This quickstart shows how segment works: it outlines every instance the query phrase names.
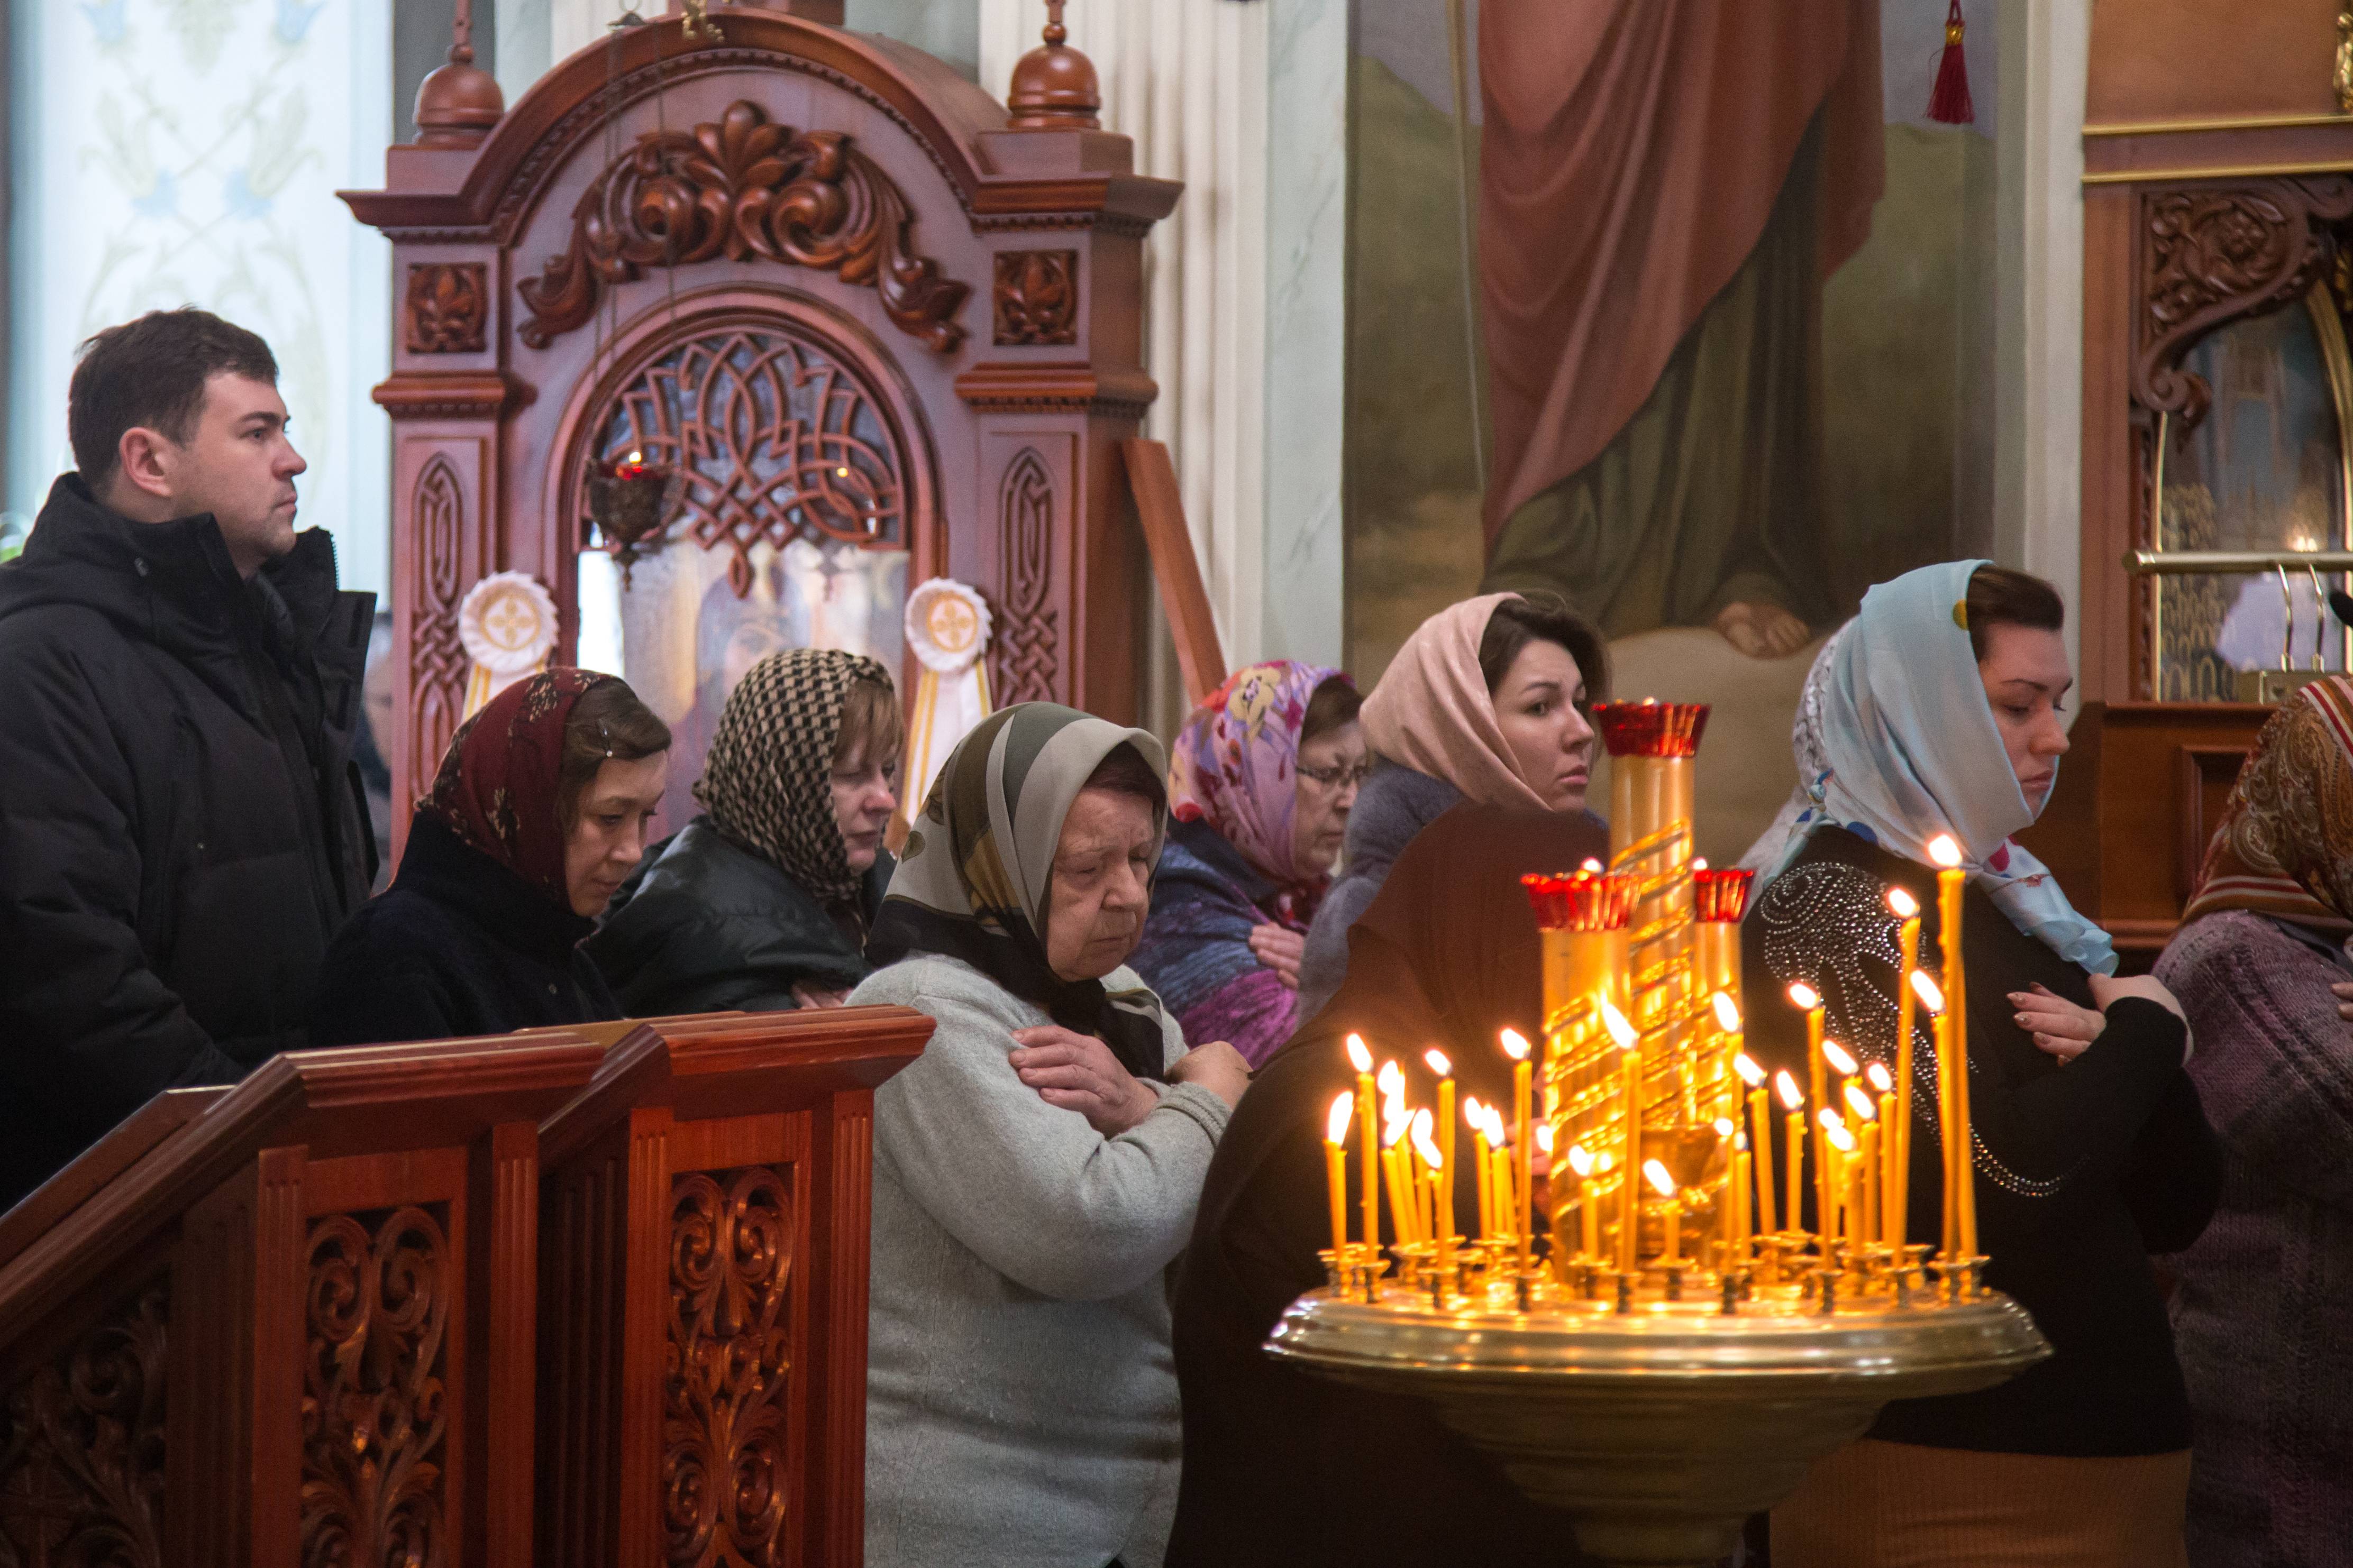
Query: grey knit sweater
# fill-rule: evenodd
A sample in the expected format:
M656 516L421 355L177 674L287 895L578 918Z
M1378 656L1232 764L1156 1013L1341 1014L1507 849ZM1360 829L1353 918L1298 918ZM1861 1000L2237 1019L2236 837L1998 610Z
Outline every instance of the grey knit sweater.
M1161 1106L1128 1132L1104 1140L1078 1113L1050 1107L1021 1083L1008 1061L1013 1030L1048 1023L1047 1015L960 961L923 954L881 971L857 987L853 1004L903 1004L934 1016L939 1026L921 1057L876 1092L865 1562L872 1568L1101 1568L1117 1556L1129 1568L1158 1568L1174 1508L1181 1439L1166 1274L1189 1237L1201 1184L1229 1110L1213 1092L1194 1085L1165 1085ZM1164 1025L1170 1062L1187 1048L1173 1019ZM1112 990L1144 987L1124 967L1104 980Z

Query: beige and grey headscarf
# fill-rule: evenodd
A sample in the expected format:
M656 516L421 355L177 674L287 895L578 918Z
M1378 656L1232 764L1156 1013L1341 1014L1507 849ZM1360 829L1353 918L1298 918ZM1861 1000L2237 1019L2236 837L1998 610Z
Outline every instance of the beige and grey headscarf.
M887 668L871 658L836 650L797 648L771 653L751 667L727 700L693 795L723 836L779 867L829 911L857 910L863 877L851 869L832 806L829 782L848 694L860 679L892 688Z
M1068 811L1094 769L1120 745L1134 747L1156 779L1166 776L1166 752L1155 736L1054 704L1032 702L1004 709L966 734L945 763L907 840L868 944L867 960L879 967L915 952L934 952L964 960L1074 1032L1100 1037L1134 1077L1162 1078L1164 1047L1158 1004L1148 991L1110 994L1099 981L1066 982L1048 963L1043 936L1052 868ZM1165 798L1155 814L1165 828Z

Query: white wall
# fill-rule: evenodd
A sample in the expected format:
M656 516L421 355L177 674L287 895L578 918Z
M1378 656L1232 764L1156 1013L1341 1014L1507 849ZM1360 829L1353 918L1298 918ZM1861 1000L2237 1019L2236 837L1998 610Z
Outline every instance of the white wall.
M334 190L381 182L383 148L391 136L389 0L217 0L206 6L82 6L16 0L11 69L22 131L13 148L14 176L9 510L34 512L56 475L72 466L66 433L66 392L79 344L92 332L153 309L198 304L260 332L275 350L296 444L311 464L301 485L303 522L335 531L345 586L383 591L388 573L388 440L383 416L367 395L388 371L388 247L379 236L354 224Z

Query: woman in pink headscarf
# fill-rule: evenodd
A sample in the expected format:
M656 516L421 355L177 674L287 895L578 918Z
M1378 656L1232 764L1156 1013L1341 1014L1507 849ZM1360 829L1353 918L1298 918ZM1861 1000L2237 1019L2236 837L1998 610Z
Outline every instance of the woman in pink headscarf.
M1485 595L1458 603L1430 616L1409 637L1362 706L1362 721L1373 764L1349 820L1344 869L1312 923L1300 967L1300 1019L1312 1019L1346 977L1348 929L1372 902L1397 858L1422 827L1461 801L1585 817L1592 828L1591 855L1607 854L1607 826L1585 808L1593 739L1589 710L1606 692L1606 661L1599 635L1567 602L1548 593Z
M1361 699L1350 679L1336 669L1277 659L1240 669L1193 713L1176 740L1170 773L1170 823L1143 942L1130 961L1181 1025L1187 1040L1229 1039L1254 1067L1290 1038L1296 1021L1298 973L1306 931L1325 893L1366 767L1366 749L1358 720Z

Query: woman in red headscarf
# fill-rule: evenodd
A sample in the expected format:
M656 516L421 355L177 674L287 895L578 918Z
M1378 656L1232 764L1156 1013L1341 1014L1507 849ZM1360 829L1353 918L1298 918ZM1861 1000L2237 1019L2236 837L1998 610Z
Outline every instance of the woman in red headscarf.
M430 797L416 810L397 875L389 890L357 911L328 950L311 1038L318 1046L469 1037L617 1018L620 1009L579 944L643 854L647 825L662 799L670 737L667 727L617 678L558 667L510 686L460 729L446 753Z

